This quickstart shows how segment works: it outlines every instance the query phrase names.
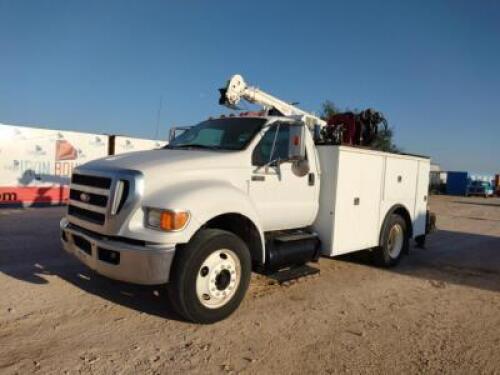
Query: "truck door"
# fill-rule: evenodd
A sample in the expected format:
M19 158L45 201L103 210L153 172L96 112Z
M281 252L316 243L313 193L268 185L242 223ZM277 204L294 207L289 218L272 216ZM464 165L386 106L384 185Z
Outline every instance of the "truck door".
M297 176L292 169L292 161L287 161L288 157L289 137L290 125L286 123L276 123L271 125L253 151L252 158L252 166L249 184L249 193L259 213L265 231L296 228L304 227L312 224L318 209L317 193L319 188L319 179L312 167L310 172L304 176Z

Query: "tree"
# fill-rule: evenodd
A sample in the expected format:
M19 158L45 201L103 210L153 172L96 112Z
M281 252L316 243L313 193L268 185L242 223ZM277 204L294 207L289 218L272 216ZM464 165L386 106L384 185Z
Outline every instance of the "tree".
M372 142L371 147L375 149L387 152L399 153L403 151L393 143L394 129L388 125L387 128L380 126L376 137L374 141ZM335 103L327 99L321 106L320 117L325 120L334 115L345 112L352 112L355 114L359 114L360 111L356 109L352 110L349 109L341 110L335 104Z
M341 112L341 111L332 101L328 100L324 101L321 106L320 117L325 120L326 120L330 117Z
M376 137L374 141L371 146L375 149L387 152L400 153L403 151L399 147L394 144L392 140L394 133L394 129L388 126L386 129L384 127L380 128Z

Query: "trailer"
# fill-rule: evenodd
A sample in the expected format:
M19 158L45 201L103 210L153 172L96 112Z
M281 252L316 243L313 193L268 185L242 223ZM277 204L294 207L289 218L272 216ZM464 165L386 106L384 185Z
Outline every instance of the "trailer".
M69 187L70 179L74 169L79 165L105 156L153 149L165 146L166 141L143 139L130 137L87 133L13 125L0 124L0 207L22 207L38 205L58 205L67 203L69 196Z
M92 134L69 131L0 124L0 207L7 206L13 206L18 207L43 204L48 205L61 204L67 202L69 193L69 184L72 172L78 165L107 155L108 135Z

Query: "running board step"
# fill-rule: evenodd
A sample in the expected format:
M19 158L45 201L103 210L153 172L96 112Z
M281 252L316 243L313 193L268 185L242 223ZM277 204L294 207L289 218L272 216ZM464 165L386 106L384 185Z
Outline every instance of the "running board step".
M289 242L303 240L318 239L318 235L314 233L297 233L295 234L287 234L279 236L274 237L273 240L277 242Z
M317 268L305 265L298 266L292 267L278 271L273 273L267 274L268 277L276 281L281 284L295 279L312 275L319 274L320 270Z

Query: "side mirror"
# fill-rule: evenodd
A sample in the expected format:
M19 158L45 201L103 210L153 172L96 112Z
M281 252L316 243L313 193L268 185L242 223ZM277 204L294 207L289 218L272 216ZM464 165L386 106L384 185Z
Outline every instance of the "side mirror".
M310 171L310 167L308 161L305 159L299 159L292 162L292 171L295 175L299 177L303 177L307 175Z
M288 159L293 161L300 160L305 160L306 156L305 147L305 127L302 123L301 125L291 125L289 128L289 138Z
M190 126L183 126L181 127L171 127L169 131L169 143L173 141L176 137L184 133L185 131L190 129L192 127Z
M289 158L292 162L292 169L293 173L299 177L303 177L309 173L310 169L309 163L306 159L305 140L305 127L302 123L302 125L294 125L290 126L289 135L290 135L289 144Z

